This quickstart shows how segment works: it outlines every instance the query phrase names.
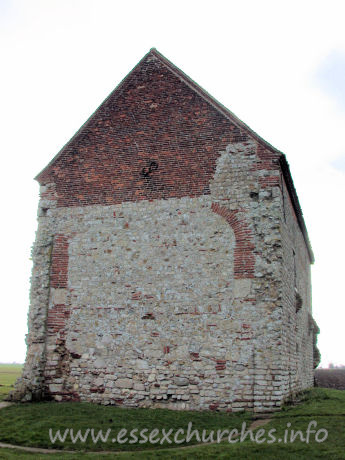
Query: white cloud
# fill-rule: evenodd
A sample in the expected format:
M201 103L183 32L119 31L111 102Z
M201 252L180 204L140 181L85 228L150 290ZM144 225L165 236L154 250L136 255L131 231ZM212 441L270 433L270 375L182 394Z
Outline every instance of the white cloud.
M345 112L345 50L333 50L325 59L321 64L316 74L317 80L321 88L334 99L334 101L341 110Z

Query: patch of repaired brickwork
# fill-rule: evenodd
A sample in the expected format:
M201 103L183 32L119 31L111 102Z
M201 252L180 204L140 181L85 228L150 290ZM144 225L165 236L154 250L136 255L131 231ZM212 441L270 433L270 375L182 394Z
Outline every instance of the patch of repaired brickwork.
M68 288L68 238L61 234L57 234L54 239L52 258L51 265L50 284L52 288Z
M55 305L51 308L49 310L47 322L47 333L56 333L65 328L66 324L66 320L69 316L70 312L66 307L67 306L62 304L60 305Z

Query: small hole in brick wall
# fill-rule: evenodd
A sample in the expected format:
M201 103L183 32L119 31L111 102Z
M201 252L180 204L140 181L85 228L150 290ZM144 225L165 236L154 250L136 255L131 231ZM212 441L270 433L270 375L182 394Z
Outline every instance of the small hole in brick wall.
M150 177L151 173L156 170L158 169L158 163L155 161L151 161L148 167L142 169L141 174L144 177Z
M48 209L49 208L41 208L42 215L45 216L46 216Z
M300 294L298 293L296 287L295 290L295 302L296 312L300 311L300 308L301 310L303 304L303 300Z
M250 198L252 198L252 199L257 201L258 200L259 194L256 192L250 192Z

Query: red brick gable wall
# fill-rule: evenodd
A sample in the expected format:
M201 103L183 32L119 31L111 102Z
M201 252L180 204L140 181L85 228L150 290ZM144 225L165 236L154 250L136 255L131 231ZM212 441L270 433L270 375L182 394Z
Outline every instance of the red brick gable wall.
M53 164L46 169L39 177L41 184L55 182L58 199L58 206L78 206L100 204L118 204L125 201L131 201L189 196L193 197L209 193L209 182L214 173L218 156L228 143L244 139L244 134L233 124L175 75L156 57L149 54L129 76L123 85L108 98L91 120L72 141Z

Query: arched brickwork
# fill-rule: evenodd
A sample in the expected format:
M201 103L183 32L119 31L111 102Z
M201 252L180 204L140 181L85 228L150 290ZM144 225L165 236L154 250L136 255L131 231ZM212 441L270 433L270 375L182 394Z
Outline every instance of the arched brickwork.
M239 210L230 210L225 207L220 206L218 203L212 203L211 207L212 211L220 215L227 221L234 231L236 243L234 253L234 279L254 278L254 268L255 264L254 245L252 238L252 233L245 218L239 214Z

